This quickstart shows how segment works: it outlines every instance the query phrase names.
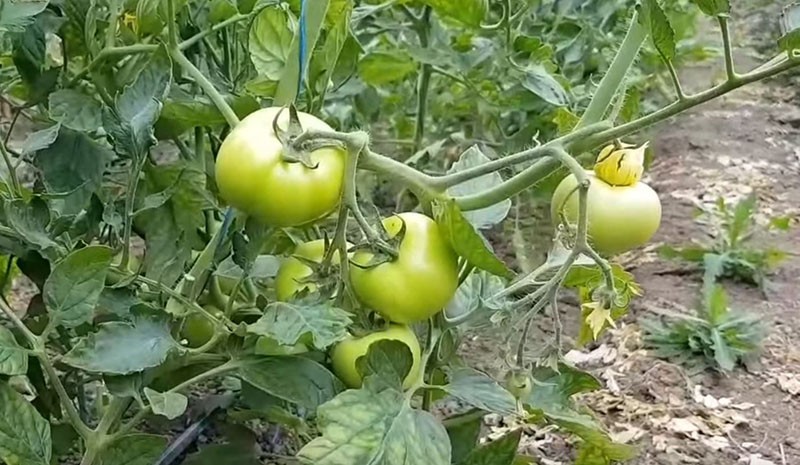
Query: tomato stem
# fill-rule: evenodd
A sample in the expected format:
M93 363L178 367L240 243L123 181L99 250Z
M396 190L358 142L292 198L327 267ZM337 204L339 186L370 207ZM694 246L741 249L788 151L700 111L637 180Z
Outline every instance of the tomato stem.
M719 15L717 17L721 31L723 43L725 63L727 78L730 81L736 80L737 76L734 63L732 48L732 44L730 34L730 30L727 15Z
M627 33L618 51L607 72L601 81L578 124L577 129L602 120L608 107L622 84L648 34L644 26L640 23L638 11L633 16Z

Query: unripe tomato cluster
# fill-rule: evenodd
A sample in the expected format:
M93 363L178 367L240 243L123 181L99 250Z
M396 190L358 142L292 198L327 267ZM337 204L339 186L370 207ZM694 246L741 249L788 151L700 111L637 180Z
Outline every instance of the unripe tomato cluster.
M362 381L355 362L367 353L371 344L383 340L397 340L408 346L414 362L404 384L407 388L420 377L420 345L413 331L408 325L426 320L440 311L452 298L458 286L458 258L434 220L422 214L407 212L387 218L382 222L388 238L400 237L396 258L374 266L370 265L374 255L368 251L357 251L349 257L349 284L358 301L366 308L378 314L387 322L385 328L359 337L352 336L333 347L331 355L334 372L350 387L359 387ZM289 125L289 112L280 112L280 108L266 108L247 116L230 133L220 148L216 164L216 180L221 197L230 205L271 226L278 227L307 226L328 216L339 207L343 188L347 153L339 148L318 148L309 154L313 166L286 159L283 154L285 148L273 125L283 129ZM313 263L321 263L325 256L325 241L317 240L298 245L291 256L284 260L275 279L276 298L286 301L315 291ZM327 124L311 115L298 112L299 124L305 129L332 131ZM334 254L332 263L337 264L342 258Z

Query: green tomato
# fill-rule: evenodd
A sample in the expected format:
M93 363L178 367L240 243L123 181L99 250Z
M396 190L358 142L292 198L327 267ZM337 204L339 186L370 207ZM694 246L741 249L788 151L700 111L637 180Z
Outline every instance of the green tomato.
M403 383L403 388L407 389L419 380L421 373L421 349L415 333L408 326L402 325L391 325L385 330L374 332L359 338L352 337L335 345L331 353L333 372L350 388L359 388L363 381L355 362L361 357L367 355L369 348L373 343L384 340L394 340L399 341L407 345L411 352L413 360L412 366Z
M647 243L659 228L661 217L661 204L657 193L646 184L641 182L628 186L613 186L596 177L593 171L587 171L590 181L590 187L588 193L588 234L591 245L602 255L614 255L634 249ZM574 175L569 175L559 185L552 196L551 213L554 222L559 222L559 209L563 204L563 212L571 223L577 223L578 217L579 203L577 187L578 183Z
M384 219L383 225L390 237L397 236L405 223L405 232L398 249L398 257L394 260L369 268L364 268L374 255L368 251L356 252L351 260L353 264L349 269L352 288L360 302L393 322L406 324L426 320L441 310L452 299L458 286L457 255L443 236L437 224L430 217L417 213L408 212Z
M214 323L200 313L192 313L185 318L180 333L181 338L187 340L187 346L191 348L198 348L209 342L214 335L215 329ZM215 307L209 305L203 307L213 315L218 316L222 316L222 312Z
M506 374L505 383L506 389L517 399L523 400L528 397L532 391L533 384L530 373L520 370L511 370Z
M302 280L312 275L313 271L309 266L296 257L300 257L317 263L321 263L325 254L325 241L321 239L298 244L291 255L282 262L275 279L276 296L279 301L288 301L303 290L310 292L314 292L317 288L316 284L312 282L303 283ZM340 258L337 250L332 257L333 263L338 263Z
M130 254L126 273L118 269L121 263L122 258L122 254L120 251L112 260L110 268L106 276L106 284L114 286L130 275L138 272L141 264L140 259L132 254Z
M273 356L294 355L306 353L310 350L307 345L300 341L295 344L290 346L280 344L274 339L264 336L260 336L257 341L255 348L255 355Z
M220 148L216 162L216 181L221 197L232 206L272 226L285 227L305 225L325 217L338 206L342 190L346 154L341 148L318 148L309 155L314 164L316 168L309 168L298 162L288 162L281 159L284 148L273 130L273 121L281 109L275 106L251 113L238 124L226 138ZM298 112L300 122L303 128L326 131L332 130L326 123L309 114ZM283 128L288 127L289 111L285 110L280 114L279 125Z

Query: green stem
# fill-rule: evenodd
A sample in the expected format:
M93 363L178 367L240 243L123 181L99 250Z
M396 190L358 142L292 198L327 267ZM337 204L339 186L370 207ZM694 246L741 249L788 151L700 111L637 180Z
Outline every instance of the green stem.
M85 452L81 461L81 465L92 465L96 459L110 443L108 434L119 421L122 417L130 404L131 399L123 397L114 397L100 420L99 424L92 434L90 440L87 440L87 447Z
M577 126L577 129L602 120L608 107L616 94L647 36L647 32L639 21L639 14L635 13L625 37L615 57L606 74L601 81L594 95Z
M151 44L133 44L133 45L114 47L113 45L103 49L97 55L87 66L82 69L68 82L67 87L72 87L87 74L110 58L154 52L158 49L159 45ZM198 33L178 44L178 49L183 51L201 41L208 36L226 27L251 17L251 15L237 14L228 19Z
M202 31L183 41L179 45L179 49L184 50L201 41L206 37L218 31L238 22L242 21L251 17L251 14L237 14L221 22L216 24L209 28Z
M730 35L730 30L727 15L718 15L718 20L722 35L724 52L725 63L727 78L729 80L735 80L737 76L733 58L732 43Z
M84 440L88 440L93 434L91 430L82 420L79 413L65 389L54 367L48 357L42 344L36 350L41 365L55 390L71 424L76 431Z
M424 137L425 121L427 106L428 94L432 69L431 65L427 63L422 63L417 85L417 108L414 138L414 154L420 149L422 141ZM430 19L432 10L430 6L425 6L417 25L417 34L422 48L427 49L429 45L429 39Z
M732 80L726 81L712 88L689 97L682 101L678 101L650 114L630 122L598 133L588 137L583 141L578 141L569 148L575 154L639 131L647 127L664 120L698 105L719 97L745 85L771 77L800 65L800 59L788 59L764 70L760 68L750 73L738 76Z
M120 263L120 267L123 271L127 269L130 257L131 234L132 230L133 216L135 197L141 172L148 157L143 156L141 161L137 160L133 161L131 166L125 200L124 222L123 241L123 248L122 257Z
M668 70L678 101L684 100L687 98L684 92L681 84L680 79L672 61L668 60L662 56Z
M21 197L22 193L21 185L17 176L16 169L11 161L11 157L5 143L0 142L0 151L2 154L3 159L8 171L11 184L15 197Z
M238 368L237 362L230 360L221 365L199 374L194 377L179 384L165 392L165 394L180 392L189 387L197 383L208 380L215 377ZM121 428L113 437L118 437L127 434L131 431L153 411L150 405L149 405L139 411L125 424Z
M177 45L179 40L179 34L177 30L177 20L175 6L175 0L166 0L167 6L167 18L168 38L167 42L170 47L177 49Z
M171 48L170 54L176 63L187 72L204 91L223 115L230 127L236 126L240 121L238 117L219 91L216 88L186 57L178 48Z
M114 46L116 39L116 31L121 7L120 0L109 0L109 22L106 31L106 42L105 47L110 48Z
M532 186L547 174L552 173L557 164L552 157L561 148L552 146L543 146L547 148L547 153L548 157L527 168L515 176L505 181L486 190L474 194L453 198L461 210L466 211L482 209L490 206L512 197Z

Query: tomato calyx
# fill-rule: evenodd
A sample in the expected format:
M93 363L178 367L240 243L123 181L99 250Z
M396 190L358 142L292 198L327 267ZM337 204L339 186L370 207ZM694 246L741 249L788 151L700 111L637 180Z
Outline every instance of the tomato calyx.
M406 232L406 225L404 220L400 218L401 223L400 230L391 237L384 228L380 228L377 233L379 237L373 238L368 238L352 247L348 252L353 253L360 251L369 251L372 255L370 259L367 263L358 263L350 261L352 265L362 269L371 269L386 263L390 263L396 260L399 256L398 249L403 240Z
M642 176L644 168L644 156L650 142L646 142L637 148L635 145L621 142L604 147L598 156L594 167L594 171L597 177L607 183L613 186L631 186L639 182Z
M282 129L278 123L283 112L288 107L282 107L275 116L272 122L272 128L276 138L283 144L283 149L280 156L283 161L287 163L300 163L308 169L315 169L320 165L311 159L311 152L306 150L296 148L292 141L304 132L296 107L292 104L288 105L289 115L289 123L287 129Z

